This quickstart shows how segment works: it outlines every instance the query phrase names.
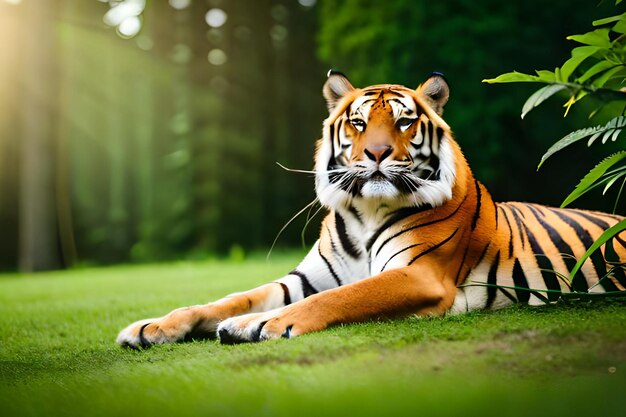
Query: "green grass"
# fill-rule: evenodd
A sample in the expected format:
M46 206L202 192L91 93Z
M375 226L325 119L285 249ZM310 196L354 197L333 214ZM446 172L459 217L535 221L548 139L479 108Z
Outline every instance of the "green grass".
M269 281L294 267L297 255L280 255L268 263L261 259L242 263L210 262L98 268L30 275L0 275L0 415L7 416L128 416L132 415L211 416L261 415L362 416L404 415L417 416L626 416L626 306L623 301L582 303L534 308L515 307L495 312L479 312L455 317L400 320L339 327L293 339L224 347L212 340L156 347L146 351L123 350L113 343L119 329L137 319L161 315L176 307L204 302Z

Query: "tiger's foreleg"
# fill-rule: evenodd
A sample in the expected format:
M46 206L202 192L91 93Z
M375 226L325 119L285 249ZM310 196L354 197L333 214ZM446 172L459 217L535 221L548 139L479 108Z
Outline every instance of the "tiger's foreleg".
M389 318L416 314L423 315L434 314L439 315L445 313L452 305L456 292L455 284L434 275L432 270L428 271L417 266L409 267L389 271L370 278L319 293L285 307L265 313L249 314L227 319L219 324L218 333L222 343L234 343L265 340L283 337L292 337L311 332L321 330L333 324L362 322L380 318Z
M171 343L193 338L209 338L214 336L219 322L227 318L248 313L268 311L285 305L289 292L284 283L272 282L242 293L232 294L212 303L181 308L177 309L162 317L158 318L140 320L130 325L120 332L117 338L117 343L123 346L133 348L148 347L154 344ZM289 276L280 281L289 281Z

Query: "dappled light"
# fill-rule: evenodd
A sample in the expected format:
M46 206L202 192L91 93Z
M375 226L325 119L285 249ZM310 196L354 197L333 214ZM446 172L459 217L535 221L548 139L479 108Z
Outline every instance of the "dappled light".
M581 173L565 161L550 161L536 174L535 167L549 142L584 118L575 110L560 127L549 114L531 114L522 122L518 112L528 92L522 88L481 85L481 80L511 70L530 72L535 68L551 68L569 53L566 35L588 31L589 16L609 16L610 3L598 7L584 0L544 2L537 0L506 5L497 0L437 2L402 0L392 2L291 0L154 1L140 0L0 0L0 196L0 230L0 269L44 269L83 264L217 257L239 248L246 253L267 248L290 218L314 199L312 176L281 170L276 162L294 170L309 171L326 110L321 88L329 68L342 70L356 86L389 82L415 87L433 71L442 71L450 81L452 95L445 114L478 178L488 185L497 200L530 200L559 205L563 193L554 191L571 186ZM307 215L305 210L278 238L278 247L301 246ZM315 241L319 214L304 231L305 246ZM553 18L573 9L580 11L555 26ZM608 209L589 197L592 208ZM541 45L541 49L521 48L520 44ZM581 153L572 149L570 159Z
M124 38L131 38L137 35L141 29L142 23L140 17L146 6L146 0L131 0L115 1L111 1L109 1L110 9L103 17L103 21L106 25L117 28L117 33Z
M205 19L208 25L213 28L220 28L226 23L227 19L227 14L222 9L216 8L208 10L205 16Z

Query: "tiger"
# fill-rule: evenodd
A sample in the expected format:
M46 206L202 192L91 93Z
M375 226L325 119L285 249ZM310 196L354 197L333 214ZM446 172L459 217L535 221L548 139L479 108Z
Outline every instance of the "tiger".
M625 233L616 236L587 259L571 281L566 278L578 258L582 256L602 232L624 218L600 212L558 208L522 202L495 203L487 189L474 176L442 113L451 89L442 73L434 73L415 89L391 83L355 89L343 73L330 70L323 88L329 114L323 123L322 137L317 141L314 159L315 189L318 200L328 213L321 223L321 235L298 266L286 275L253 289L232 294L211 303L176 309L163 317L140 320L122 330L115 341L122 346L137 349L159 344L206 338L218 338L223 345L290 338L322 330L335 325L418 316L441 316L483 309L497 309L516 303L539 305L556 302L563 294L624 291L626 279L623 269L612 267L626 259Z

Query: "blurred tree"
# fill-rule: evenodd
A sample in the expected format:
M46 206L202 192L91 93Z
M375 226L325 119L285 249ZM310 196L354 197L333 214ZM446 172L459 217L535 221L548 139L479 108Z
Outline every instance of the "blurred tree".
M21 271L33 271L57 268L61 265L56 207L57 199L55 183L55 112L56 104L53 99L57 98L55 77L57 73L55 56L56 46L56 38L52 18L59 5L55 0L39 4L28 2L22 7L26 22L22 27L22 65L24 89L21 107L22 111L21 126L19 206L20 219L19 224L19 266Z
M18 212L18 192L19 152L20 144L18 140L20 129L19 123L21 103L20 86L16 81L20 70L18 59L20 55L21 46L20 42L12 41L0 42L0 55L4 63L0 66L0 80L12 80L12 82L0 82L0 230L2 230L2 239L0 239L0 269L16 268L18 255L18 227L19 221ZM12 35L20 32L19 22L23 14L23 9L0 3L0 38L6 39L16 38Z

